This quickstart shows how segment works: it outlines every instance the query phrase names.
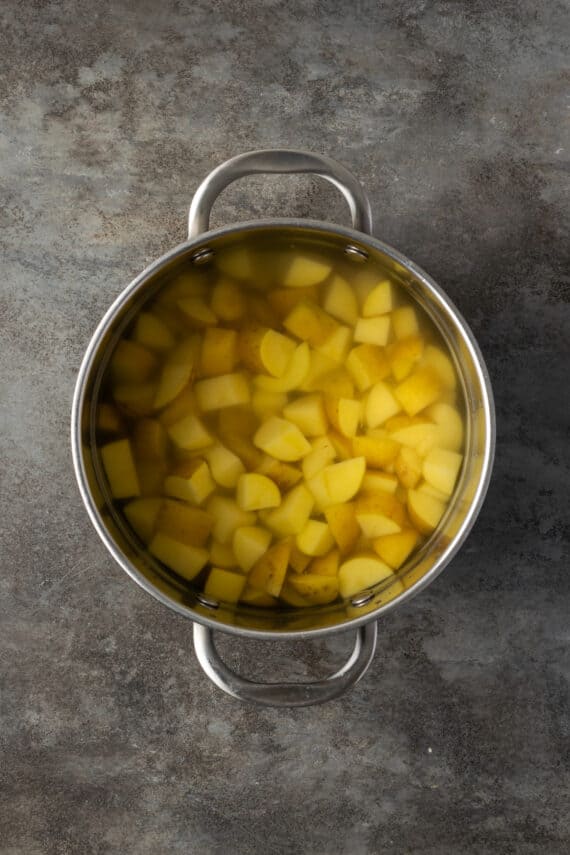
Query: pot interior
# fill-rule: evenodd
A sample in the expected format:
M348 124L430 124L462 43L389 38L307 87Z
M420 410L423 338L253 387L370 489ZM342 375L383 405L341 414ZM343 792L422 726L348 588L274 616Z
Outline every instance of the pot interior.
M494 436L492 402L485 367L471 333L446 296L429 277L393 249L353 231L307 222L279 221L275 223L256 223L209 233L172 251L140 275L112 306L96 332L85 359L78 384L75 405L74 448L79 479L85 501L96 528L115 558L134 580L168 606L188 616L233 631L267 635L289 632L305 633L324 632L365 621L413 595L435 577L455 554L473 523L484 496L491 468ZM371 275L392 280L422 309L454 364L458 378L457 405L464 419L463 465L448 507L436 529L392 577L361 593L326 605L270 607L243 604L231 605L215 602L203 594L200 583L187 582L150 554L112 498L99 451L102 441L97 422L101 403L109 400L109 365L117 345L152 301L183 276L209 292L223 274L224 259L234 258L254 258L259 284L259 310L262 315L266 292L283 284L280 260L293 252L312 253L331 262L335 270L350 282Z

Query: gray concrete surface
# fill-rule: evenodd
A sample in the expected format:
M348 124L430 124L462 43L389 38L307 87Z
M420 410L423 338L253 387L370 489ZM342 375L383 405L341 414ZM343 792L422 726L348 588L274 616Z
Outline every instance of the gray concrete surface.
M569 851L568 456L568 83L569 8L566 2L464 0L361 2L163 2L115 0L23 3L6 0L0 6L1 107L2 479L0 854L5 855L162 855L266 855L270 853L472 855L560 855ZM215 164L236 153L261 146L300 146L334 155L354 170L371 193L377 235L412 256L440 281L472 325L489 363L498 402L498 453L494 479L482 516L461 555L426 593L382 621L380 650L368 676L349 697L320 708L280 712L243 706L222 695L202 675L192 653L191 626L138 590L106 554L83 510L73 476L68 439L69 408L77 368L95 325L113 298L149 260L184 238L186 209L197 183ZM215 207L216 223L275 213L348 221L341 199L314 180L255 179L230 189ZM316 676L337 666L351 643L343 636L315 643L222 642L226 657L248 674Z

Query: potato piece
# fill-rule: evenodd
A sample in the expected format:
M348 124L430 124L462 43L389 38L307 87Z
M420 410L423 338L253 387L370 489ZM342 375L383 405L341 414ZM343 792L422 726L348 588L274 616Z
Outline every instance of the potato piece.
M287 287L299 288L318 284L326 279L331 272L332 268L330 264L320 258L300 255L292 259L283 279L283 284Z
M121 412L131 417L139 417L152 414L156 392L156 384L152 383L144 383L146 384L128 385L122 385L118 386L113 389L113 396L114 400Z
M366 399L364 414L365 421L368 427L374 428L382 424L392 416L399 412L401 408L399 400L397 400L389 386L385 382L380 381L371 388Z
M396 399L408 415L414 416L438 399L442 390L441 382L433 370L429 368L420 368L396 387L395 392Z
M133 434L133 448L134 454L137 460L164 462L166 460L168 443L166 431L163 425L158 421L154 419L141 419L135 426Z
M248 327L240 331L238 347L241 360L249 369L255 372L263 372L275 377L283 377L290 363L297 346L292 339L274 330L260 325Z
M311 451L302 459L302 468L303 476L308 479L314 476L335 459L336 455L335 449L329 437L323 436L315 439L311 444Z
M412 489L408 490L408 511L413 524L422 534L431 534L436 528L446 509L446 504L434 497L424 492Z
M277 599L266 593L258 590L250 586L247 583L240 597L240 602L250 605L260 607L275 607L277 604Z
M255 272L252 256L249 250L241 246L227 247L216 254L216 264L218 269L227 276L240 280L246 280L252 278Z
M443 387L453 390L455 390L457 385L457 375L452 361L449 355L445 353L442 349L433 345L428 345L425 350L422 362L422 367L426 367L432 369L438 377Z
M213 566L209 573L204 589L205 596L217 601L232 604L237 603L241 596L246 583L246 578L242 575L229 570Z
M241 460L246 469L255 470L261 464L263 457L260 451L255 447L251 441L240 433L234 430L229 417L225 425L220 424L218 428L219 436L225 446L236 456Z
M315 345L316 351L337 363L343 364L347 358L352 342L352 330L346 326L339 326L321 345Z
M421 478L422 470L422 460L418 453L412 448L406 446L402 446L395 461L395 472L402 486L408 488L412 488L416 486Z
M305 571L312 559L311 556L304 553L293 543L289 560L290 569L299 574Z
M340 560L340 552L338 548L334 548L322 556L317 556L311 560L307 571L309 574L332 577L331 576L337 577Z
M249 511L254 511L269 508L279 507L281 500L280 492L276 484L267 476L255 473L244 473L239 477L236 496L238 505L242 510Z
M320 389L325 397L340 398L355 398L355 386L349 373L343 368L336 366L333 370L322 377L320 384Z
M421 359L424 348L424 339L420 336L411 336L396 342L387 349L389 361L392 373L396 381L399 382L406 378L411 372L414 367Z
M297 387L302 391L323 391L322 385L331 373L338 370L338 365L335 361L316 350L310 348L309 353L308 369L302 381Z
M368 318L359 318L354 329L354 341L360 343L366 343L383 346L387 344L390 331L390 316L385 315Z
M289 537L273 545L260 557L251 570L248 577L248 582L250 586L264 591L272 596L279 596L285 578L292 546L292 541Z
M245 296L238 285L232 281L222 280L217 283L213 289L210 304L210 308L220 320L230 323L242 319L246 313L246 300Z
M247 573L253 566L267 551L272 540L272 536L270 532L263 528L255 526L241 526L236 528L233 534L232 545L238 564L243 571Z
M406 446L414 448L421 457L425 456L430 449L438 442L439 436L438 427L432 423L426 421L408 425L400 428L388 434L393 440Z
M255 381L255 385L260 389L271 392L286 392L295 389L300 388L309 371L310 365L310 351L307 343L302 343L297 347L283 376L279 378L260 375L256 376Z
M214 521L212 532L214 538L219 542L223 544L229 543L232 539L236 529L245 526L253 526L256 520L256 514L245 511L239 507L237 503L231 498L219 495L215 495L210 498L206 507L208 513L213 517Z
M342 460L346 460L360 455L354 454L352 446L352 441L350 438L346 437L334 430L330 430L327 435L335 450L337 456Z
M215 489L215 484L206 461L197 458L182 464L169 476L164 480L164 491L166 495L195 504L202 504L205 500Z
M279 460L288 461L294 461L300 459L312 449L310 445L297 426L286 420L274 416L264 421L255 434L253 440L255 446Z
M345 279L338 275L334 275L330 283L326 288L323 301L323 307L325 311L341 322L347 324L351 327L355 326L358 316L358 303L356 295L353 289Z
M304 575L291 576L288 581L289 585L309 603L313 605L321 605L329 603L335 600L338 596L339 586L338 580L336 576L329 576L317 574L302 574Z
M317 520L309 519L304 527L297 535L296 540L296 544L299 549L306 554L312 556L316 556L323 555L332 548L334 541L327 524Z
M192 328L199 329L217 324L217 317L202 297L191 297L178 300L177 305L182 312L185 320Z
M299 607L306 608L312 605L294 589L290 583L289 578L286 578L279 595L280 599L288 605L297 608Z
M206 542L214 525L214 519L208 512L188 504L170 499L165 499L161 506L156 521L156 530L173 539L191 546L203 546Z
M183 418L188 415L197 413L197 405L191 388L188 384L178 396L171 401L157 416L158 419L163 426L167 428L179 421Z
M364 493L373 493L377 491L385 492L394 495L398 486L398 478L394 475L383 472L371 472L367 471L364 476L361 491Z
M282 499L280 507L268 512L264 519L265 524L275 533L281 535L295 535L303 529L310 516L314 506L314 500L308 488L303 484L298 484L289 491Z
M352 349L348 355L346 365L360 392L364 392L374 384L385 379L390 374L390 365L386 356L384 349L374 344L362 344Z
M281 413L289 400L287 394L283 392L274 392L268 391L255 387L252 392L251 403L253 410L260 420L265 420L268 416L277 415Z
M212 376L231 373L235 368L237 361L237 350L238 336L236 331L219 327L211 327L206 329L203 336L199 364L201 376Z
M447 504L449 500L449 495L446 494L434 487L429 483L423 480L417 487L418 492L424 493L435 498L444 503Z
M403 528L407 523L406 511L403 503L393 494L378 491L373 494L363 494L358 497L355 502L355 514L374 513L381 514L392 520L397 524L399 528Z
M298 302L282 323L287 330L298 338L314 346L322 345L339 327L338 322L313 301L307 299Z
M208 551L204 548L188 545L173 539L166 535L158 532L153 538L148 548L150 552L164 564L184 578L190 580L197 576L208 560Z
M276 459L268 455L264 455L256 470L259 474L264 475L271 479L281 490L288 490L300 481L302 474L298 468L288 463Z
M315 285L293 289L289 288L281 288L271 289L267 294L266 298L273 311L281 318L285 317L294 307L297 303L304 299L309 299L313 301L318 301L318 289Z
M381 512L373 511L359 511L357 506L356 515L356 519L363 534L369 539L400 532L401 528L395 521Z
M338 575L339 591L343 598L348 598L387 579L393 575L391 568L377 557L374 553L365 553L348 560L341 564Z
M124 424L121 415L113 405L108 403L100 403L97 409L97 430L106 433L121 433L124 429Z
M199 354L200 342L198 336L192 336L179 344L172 352L163 366L154 403L155 409L160 409L176 399L191 380L197 364Z
M116 499L128 498L140 495L141 490L129 439L121 439L105 445L101 448L101 458L112 495Z
M361 456L326 466L321 472L307 481L307 485L319 507L323 510L329 506L349 501L359 491L366 468L365 458Z
M393 569L396 570L401 567L417 545L419 538L419 534L413 529L405 529L397 533L384 535L375 539L372 544L375 551L384 562Z
M393 290L392 283L388 280L384 280L380 282L369 292L364 301L362 309L362 315L366 318L383 315L391 311L393 307Z
M437 448L432 448L425 457L422 467L422 472L425 480L435 488L448 496L452 494L461 465L463 459L462 455L456 452L445 449Z
M405 306L397 309L392 312L392 326L396 339L400 340L411 336L415 336L419 334L420 330L415 309L410 306Z
M198 405L203 412L207 412L248 403L250 399L250 390L246 376L242 373L229 373L199 381L194 385L194 391Z
M211 474L215 482L221 486L228 488L235 487L241 474L244 472L244 466L240 458L222 444L217 443L204 450L204 456L208 462Z
M359 425L362 419L362 402L351 398L332 398L328 397L326 400L326 411L331 423L343 436L352 437L356 435Z
M148 543L152 538L155 530L158 514L163 502L161 498L152 497L154 498L140 498L132 500L124 507L123 511L132 528L144 543Z
M280 326L280 319L267 300L265 295L255 294L250 293L248 297L246 315L250 323L263 326L269 328L276 328Z
M195 269L184 271L178 274L174 280L169 284L161 288L159 297L160 303L171 307L176 305L178 300L191 297L203 297L206 293L206 284L202 272Z
M166 324L156 314L149 312L144 312L139 315L136 322L134 337L137 342L148 349L161 353L174 347L175 343L174 336Z
M120 339L111 358L110 367L111 373L114 383L136 384L143 383L152 375L158 365L156 357L149 349L136 342L125 339Z
M213 566L229 569L237 569L238 563L237 559L231 546L227 544L222 544L217 541L213 540L210 546L210 561Z
M355 504L351 502L329 506L325 509L324 513L332 535L343 555L350 553L354 548L360 536L360 528L356 520L355 509Z
M306 437L313 436L320 436L326 432L328 425L325 413L322 397L319 393L313 393L296 398L284 407L283 412L284 417L297 426Z
M438 428L438 445L451 451L459 451L463 443L463 421L457 409L446 403L436 403L428 408L427 414L436 424Z
M191 414L172 425L168 429L168 433L171 439L178 448L188 451L195 451L203 449L207 447L213 443L213 438L201 421L197 416Z

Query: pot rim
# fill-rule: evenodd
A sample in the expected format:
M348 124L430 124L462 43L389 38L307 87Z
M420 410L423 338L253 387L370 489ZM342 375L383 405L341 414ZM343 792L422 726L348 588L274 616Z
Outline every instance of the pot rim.
M73 464L80 493L93 526L111 555L132 580L154 598L180 615L215 630L246 637L265 639L318 637L350 630L375 620L381 615L410 600L434 581L456 555L473 527L484 501L491 478L496 443L496 417L490 377L478 344L469 326L457 308L440 286L424 270L402 253L371 235L346 227L324 221L300 218L275 218L234 223L202 233L177 245L152 262L130 282L112 303L95 329L83 357L76 381L71 412L71 440ZM234 626L208 617L172 600L153 585L136 567L116 545L102 519L90 490L83 460L81 436L81 419L88 376L101 342L118 312L131 296L159 269L190 249L206 245L208 241L253 230L272 230L282 228L293 228L345 237L353 244L373 247L404 267L432 293L453 318L472 357L483 392L483 408L485 419L485 446L478 486L462 524L449 545L427 572L411 587L393 599L360 617L353 617L338 625L296 630L265 630Z

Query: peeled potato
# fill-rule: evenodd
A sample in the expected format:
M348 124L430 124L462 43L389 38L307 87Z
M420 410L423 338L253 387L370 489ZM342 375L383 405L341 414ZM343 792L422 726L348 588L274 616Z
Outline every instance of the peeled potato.
M320 259L307 256L297 256L291 262L284 277L284 285L288 287L304 287L314 285L323 281L330 273L332 269L330 264Z
M253 511L268 508L278 507L281 502L281 497L279 489L275 483L267 476L256 473L245 473L239 476L236 495L238 504L241 509L247 511Z
M382 581L392 576L394 571L373 553L367 553L348 560L341 564L338 574L339 588L340 593L343 598L351 597L366 588L372 587Z
M259 448L279 460L288 461L295 461L300 459L311 450L311 446L297 426L290 421L273 416L266 420L257 431L253 439L254 444Z
M101 450L101 457L112 495L117 499L127 498L140 495L141 490L130 443L128 439L121 439L103 446Z
M325 292L323 302L323 307L331 316L353 328L358 318L358 303L356 295L353 289L350 285L342 276L335 275L332 279Z
M453 491L457 477L462 461L462 455L456 452L445 449L437 448L433 448L426 456L422 465L422 472L425 480L435 488L448 496L450 496Z

